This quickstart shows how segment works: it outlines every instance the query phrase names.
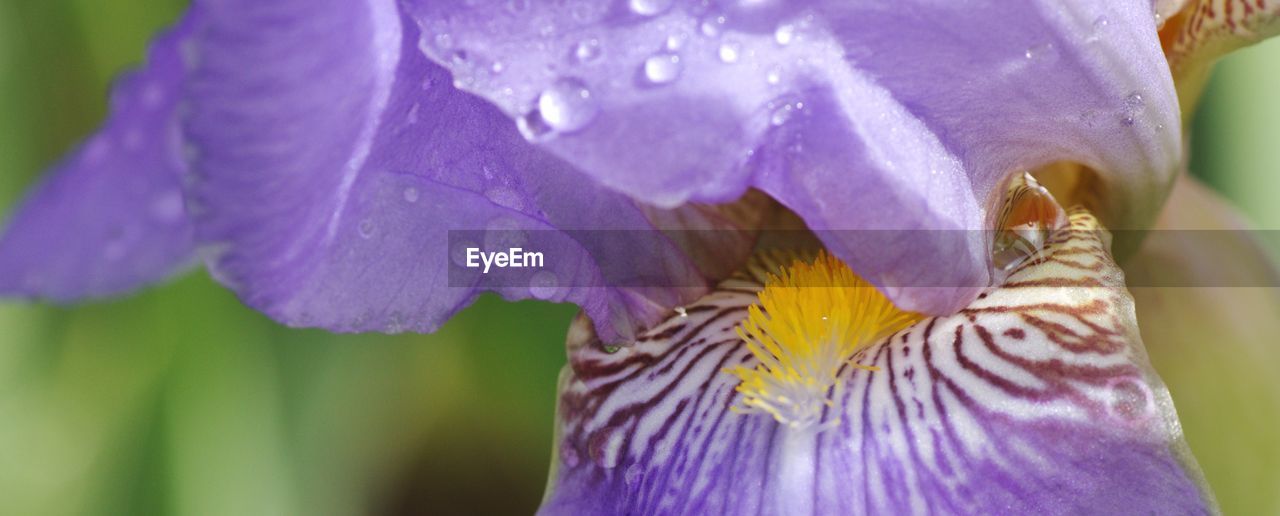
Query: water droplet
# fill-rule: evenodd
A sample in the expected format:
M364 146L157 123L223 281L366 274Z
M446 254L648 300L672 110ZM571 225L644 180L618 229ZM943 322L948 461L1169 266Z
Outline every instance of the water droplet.
M1092 24L1092 32L1087 39L1088 42L1096 42L1102 39L1102 35L1109 25L1109 19L1105 16L1098 16Z
M536 143L545 141L554 136L554 130L542 117L539 111L535 109L521 116L516 119L517 128L527 141Z
M646 59L643 66L645 77L654 84L665 84L673 81L678 78L682 70L679 56L674 54L664 53L659 53Z
M126 150L135 151L141 148L144 141L144 137L141 131L135 128L133 128L126 132L123 138L123 145Z
M447 49L452 48L453 44L453 40L451 35L447 33L440 33L434 36L435 45L439 48L443 49Z
M1027 56L1027 59L1040 59L1049 54L1053 51L1053 44L1042 44L1040 45L1027 47L1027 51L1025 51L1023 55Z
M491 201L496 204L517 211L522 210L524 206L524 202L522 196L514 190L503 186L487 189L484 195Z
M629 5L632 11L642 16L651 16L659 14L669 9L675 0L630 0Z
M406 202L411 203L416 203L419 199L419 192L416 187L409 186L405 188L402 193L403 198Z
M1134 109L1139 109L1144 105L1144 100L1140 93L1137 92L1133 92L1126 96L1125 100L1125 104L1127 108Z
M420 103L415 102L411 107L406 116L406 125L415 125L419 120Z
M560 453L561 460L566 467L572 468L577 466L580 460L578 454L571 445L572 444L566 442L561 444Z
M369 219L366 219L361 221L358 225L358 231L361 237L368 239L372 237L374 233L375 229L373 221Z
M588 452L595 463L601 468L610 469L617 467L625 433L610 428L606 428L599 431L588 440Z
M1114 416L1130 421L1144 419L1150 416L1153 408L1152 395L1149 388L1143 383L1137 380L1124 378L1109 383L1110 397L1109 412Z
M739 58L741 49L740 45L734 42L726 42L719 46L718 55L721 61L725 63L735 63Z
M538 109L543 120L553 129L559 132L571 132L586 126L596 115L598 108L591 92L583 81L576 78L566 77L558 80L540 95L538 102Z
M665 49L671 52L675 52L681 49L684 45L686 38L683 34L672 34L667 37L664 44Z
M723 32L726 19L723 15L711 15L704 18L699 25L699 29L702 34L707 37L717 37Z
M472 241L462 241L450 250L450 260L456 265L460 267L466 267L467 261L467 248L479 248L479 245Z
M117 261L124 257L128 250L129 231L122 228L110 231L107 243L104 249L104 259L111 261Z
M505 68L504 64L500 61L494 61L490 67L490 71L495 74L501 73Z
M470 54L466 50L460 49L454 51L450 53L450 58L453 63L459 65L469 65L471 58Z
M520 222L513 218L504 216L495 218L486 225L484 240L485 249L492 250L504 250L514 247L521 247L528 242L528 237Z
M674 308L674 310L680 317L687 317L688 315L687 310L684 306L678 306Z
M1133 126L1138 115L1144 110L1145 104L1144 100L1140 93L1136 92L1132 92L1124 98L1121 116L1121 123L1125 126Z
M148 109L155 109L161 106L164 100L164 92L163 87L159 84L152 82L144 86L141 96L141 102L143 106Z
M107 138L101 135L98 135L91 138L82 155L84 163L92 165L101 162L109 153L111 145ZM187 143L183 147L184 160L190 163L198 159L198 152L193 144Z
M629 486L635 486L641 479L643 473L641 467L637 464L633 464L626 468L624 475L624 482Z
M545 300L553 298L559 290L558 278L553 272L544 270L536 273L531 277L530 293L534 298Z
M772 112L770 120L771 124L775 126L779 126L785 124L792 116L797 109L797 106L791 103L787 103L780 106Z
M602 52L601 44L599 40L595 38L589 38L581 41L576 44L573 51L574 58L580 63L586 63L593 62L601 56Z
M775 41L780 45L784 46L789 44L793 41L795 34L795 26L785 22L777 27L774 33Z
M402 333L405 329L404 321L401 315L397 313L391 313L388 317L384 327L385 333L392 334Z
M182 220L184 213L184 207L182 193L176 190L157 195L153 200L150 207L152 216L157 219L163 221L173 221Z
M781 75L778 69L774 68L769 71L766 76L766 80L769 84L774 85L779 84L781 79Z
M610 6L605 2L601 2L597 0L581 0L572 3L569 10L573 19L581 23L586 24L597 21L607 13Z

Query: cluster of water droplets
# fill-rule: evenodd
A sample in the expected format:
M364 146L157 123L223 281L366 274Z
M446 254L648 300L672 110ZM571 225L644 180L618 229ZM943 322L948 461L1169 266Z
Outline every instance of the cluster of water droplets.
M601 66L616 66L619 59L633 59L639 46L633 42L620 42L589 30L605 13L596 2L570 2L563 6L580 25L565 25L553 16L538 22L539 6L528 0L509 0L506 4L507 15L534 24L535 43L549 55L563 56L560 61L545 62L542 72L527 63L511 63L519 70L511 72L506 62L483 55L498 50L469 48L466 33L453 32L447 22L427 27L420 46L427 55L451 68L455 87L483 93L515 113L518 130L528 141L543 142L585 129L597 118L602 105L600 96L626 85L617 75L601 74ZM634 88L661 88L676 83L690 72L691 63L703 63L706 56L723 65L748 66L770 87L781 85L786 73L784 65L756 63L755 50L730 33L745 27L750 34L769 36L778 47L792 45L812 22L812 16L802 17L784 2L765 0L703 3L701 7L680 6L673 0L621 0L628 14L663 33L637 62ZM541 90L537 89L539 72L552 76ZM605 61L606 53L613 53L612 62ZM557 53L554 45L567 45ZM498 81L498 75L515 74ZM573 40L561 39L573 33ZM533 80L514 81L527 76Z

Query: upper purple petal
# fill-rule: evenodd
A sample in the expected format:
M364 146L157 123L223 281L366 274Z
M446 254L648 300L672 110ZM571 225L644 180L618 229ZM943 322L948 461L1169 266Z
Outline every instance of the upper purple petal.
M200 242L214 275L251 305L288 324L341 330L431 331L483 290L494 290L509 299L536 298L577 303L594 317L602 334L615 341L705 291L708 265L685 255L676 243L658 232L628 233L636 238L609 238L607 233L567 234L562 229L637 230L654 228L648 209L585 178L564 161L525 142L509 119L486 101L453 88L447 72L418 53L419 35L413 23L403 24L394 2L330 0L263 3L249 0L207 2L208 21L193 52L191 115L185 129L196 150L188 193ZM475 243L490 250L508 244L553 254L535 277L505 282L480 274L450 276L449 265L464 259L466 245ZM647 287L616 283L618 270L662 276ZM746 256L748 240L720 249L725 258ZM451 240L449 231L488 230L469 241L468 233ZM709 228L721 223L704 217Z
M428 36L421 50L452 71L458 85L490 100L520 124L527 137L614 189L658 205L728 200L755 185L793 209L814 229L901 229L968 230L990 228L1004 183L1014 173L1064 159L1085 164L1101 173L1105 215L1115 228L1142 227L1149 223L1166 193L1181 155L1177 101L1147 0L1112 0L957 3L913 1L795 2L691 2L665 0L609 4L585 2L541 3L407 2L407 8ZM826 244L863 276L882 287L903 307L938 314L964 307L990 281L989 240L966 231L937 242L885 241L874 232L825 233ZM932 290L893 287L933 285Z
M121 293L164 278L190 262L193 253L192 230L185 213L181 184L185 168L177 117L185 75L179 48L191 35L200 13L194 10L152 44L144 67L121 77L113 87L109 117L101 129L55 166L10 218L0 241L0 296L39 297L62 301Z

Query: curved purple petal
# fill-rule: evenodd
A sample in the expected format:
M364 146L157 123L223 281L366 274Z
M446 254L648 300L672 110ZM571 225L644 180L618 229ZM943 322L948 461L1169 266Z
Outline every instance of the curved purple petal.
M1215 505L1186 446L1167 390L1147 362L1121 272L1108 255L1108 235L1089 214L1073 212L1069 228L1058 231L1041 257L1016 269L1006 283L953 316L927 318L858 354L854 361L880 369L844 368L844 388L822 419L837 425L824 431L790 428L765 415L734 413L737 378L723 371L738 364L750 368L756 359L732 330L755 300L755 281L733 280L642 337L636 346L607 353L581 321L569 332L570 364L563 374L557 427L558 451L542 514L1199 514L1215 512Z
M40 297L60 301L117 294L166 278L190 262L193 254L192 231L185 212L181 183L185 170L177 116L185 75L180 51L200 18L199 10L192 10L175 26L152 43L146 64L139 70L123 75L112 88L110 113L102 128L50 171L48 176L32 191L11 218L0 240L0 296Z
M608 232L569 234L557 230L640 230L654 228L646 208L581 176L565 162L526 143L508 119L486 102L452 87L447 72L418 53L419 36L414 24L403 25L395 1L258 1L208 2L208 22L196 47L188 135L198 151L193 166L197 173L188 190L198 235L213 274L252 306L287 324L347 331L431 331L486 289L510 299L534 298L574 302L594 317L603 336L617 341L706 290L705 263L688 258L677 243L658 232L634 233L631 239L610 238ZM508 245L548 253L545 268L520 277L452 273L450 263L460 265L471 244L490 250ZM720 249L723 259L746 256L748 240ZM614 273L659 276L650 283L618 283ZM700 217L710 227L720 222Z
M798 212L813 229L901 229L968 230L990 228L1004 183L1013 173L1056 161L1081 162L1101 173L1105 217L1117 228L1146 227L1164 197L1181 156L1177 99L1160 47L1149 0L1060 2L962 3L912 1L704 2L663 0L620 3L487 3L410 1L407 8L429 37L422 50L450 70L459 86L487 98L516 120L527 137L616 190L659 205L730 199L754 185ZM882 239L873 232L826 232L826 245L864 277L885 289L901 308L946 314L963 306L991 281L988 239L960 230L955 236L928 243ZM932 289L894 289L903 285L937 285Z

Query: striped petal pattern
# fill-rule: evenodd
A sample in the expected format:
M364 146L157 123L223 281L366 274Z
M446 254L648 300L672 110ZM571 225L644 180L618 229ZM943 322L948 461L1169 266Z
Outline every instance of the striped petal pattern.
M1150 368L1138 334L1132 300L1109 253L1109 236L1086 211L1074 210L1068 226L1055 232L1041 255L1018 266L1004 283L956 314L925 319L867 349L854 360L877 371L845 365L843 393L823 417L840 423L827 431L787 429L769 417L733 413L736 379L722 370L735 365L754 367L754 358L733 332L760 290L763 264L730 281L623 348L603 348L583 318L572 327L568 341L570 363L562 374L555 463L543 514L619 514L1050 513L1140 513L1181 514L1214 512L1215 506L1184 443L1168 392Z

